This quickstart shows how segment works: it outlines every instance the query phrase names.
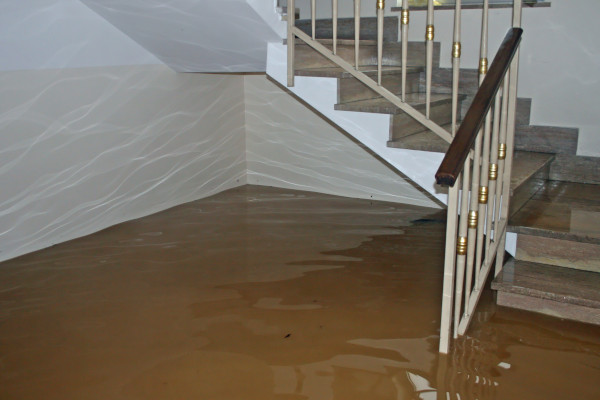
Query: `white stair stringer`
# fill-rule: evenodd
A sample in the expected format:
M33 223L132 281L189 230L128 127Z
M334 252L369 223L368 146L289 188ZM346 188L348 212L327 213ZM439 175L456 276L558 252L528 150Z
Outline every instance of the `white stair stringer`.
M308 77L296 76L295 81L295 86L287 88L338 126L358 140L364 145L444 204L448 204L446 191L435 184L435 173L445 154L441 153L391 148L387 146L389 135L391 115L381 114L333 110L337 100L337 78ZM281 43L270 43L267 52L267 74L281 84L287 87L287 46Z
M295 86L287 88L294 94L309 104L335 124L351 135L395 168L444 204L447 204L447 192L435 183L435 174L444 156L443 153L391 148L387 146L391 115L334 110L334 106L337 102L337 78L307 77L295 76ZM267 74L282 85L287 87L287 46L281 43L269 43L267 54ZM516 251L517 234L508 232L506 236L506 251L514 256Z

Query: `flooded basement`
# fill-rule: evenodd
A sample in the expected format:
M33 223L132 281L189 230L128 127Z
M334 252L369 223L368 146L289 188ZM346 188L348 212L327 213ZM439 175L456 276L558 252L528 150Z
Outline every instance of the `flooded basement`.
M454 342L452 354L442 357L437 354L443 259L444 214L430 209L255 186L245 186L0 264L0 399L121 399L292 400L369 399L600 399L600 328L507 309L495 309L491 293L486 293L467 337Z

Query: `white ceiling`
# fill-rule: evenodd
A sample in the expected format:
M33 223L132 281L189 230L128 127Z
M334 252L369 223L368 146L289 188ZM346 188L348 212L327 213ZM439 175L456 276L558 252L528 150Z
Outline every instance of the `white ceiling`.
M281 29L283 22L276 20L274 0L104 0L80 0L113 25L176 71L185 72L246 72L265 71L267 42L281 40Z
M54 69L123 65L162 64L160 60L77 0L30 0L24 1L0 0L0 71Z

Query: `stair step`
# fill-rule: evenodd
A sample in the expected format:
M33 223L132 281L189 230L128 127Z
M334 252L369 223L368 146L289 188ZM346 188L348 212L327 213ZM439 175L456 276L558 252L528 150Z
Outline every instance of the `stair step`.
M525 204L521 210L510 219L509 228L511 232L540 235L555 238L600 244L600 186L587 184L553 181L547 181L541 189Z
M578 138L578 128L571 128L546 126L524 125L520 125L519 122L523 123L525 121L519 121L516 126L515 143L515 149L556 154L576 154Z
M400 109L386 99L380 97L375 99L369 99L343 103L335 104L335 110L365 112L387 114L395 115L405 113ZM406 102L418 110L424 110L426 98L424 93L411 93L406 95ZM441 94L431 93L431 107L447 104L451 104L452 100L451 96L446 94Z
M555 161L552 164L550 168L550 180L573 182L600 185L600 157L588 157L565 154L557 154Z
M425 127L384 98L380 98L369 99L336 104L335 110L390 114L392 116L390 125L389 140L393 142L401 138L418 133L428 131ZM452 100L450 95L432 93L431 100L430 119L439 125L448 125L451 121L451 114ZM407 93L406 98L406 102L419 111L424 112L425 108L425 95L422 93Z
M548 181L523 206L520 210L512 216L509 222L508 231L518 233L516 258L520 260L538 262L563 267L600 272L600 186L568 182Z
M297 68L295 72L296 76L327 77L344 79L349 78L355 79L351 74L340 67L326 66L328 67ZM382 66L382 76L394 75L401 75L402 70L401 66ZM367 65L359 67L359 71L369 76L373 77L377 77L377 66L373 65ZM420 66L407 67L407 74L418 73L422 72L424 68Z
M510 191L511 199L510 210L509 214L512 215L522 207L540 188L548 180L550 165L554 158L552 154L530 152L526 151L515 151L514 154L511 178L511 186Z
M433 132L427 130L421 132L394 139L387 142L388 147L424 151L438 152L443 153L447 152L449 145L450 144ZM443 127L450 133L451 125L444 125Z
M556 267L538 263L522 261L511 259L505 265L502 272L492 281L492 289L497 290L497 301L498 305L521 309L572 320L600 325L600 274L592 272Z
M308 45L300 40L297 39L295 49L295 67L297 70L309 68L330 67L336 67L338 66ZM402 44L397 42L386 42L383 46L383 57L382 62L383 66L399 66L403 63L401 61ZM370 41L361 41L359 53L359 66L373 66L377 65L377 47L376 42ZM422 42L408 42L408 51L407 66L418 66L423 67L425 64L425 44ZM338 40L337 51L337 55L354 66L355 60L355 48L353 40ZM440 47L439 43L434 43L434 56L433 61L436 66L439 62ZM332 50L333 45L331 40L320 40L318 41L330 50Z
M364 40L377 40L377 17L361 17L360 34L360 38ZM398 16L389 16L384 18L384 31L383 40L389 42L398 42ZM338 31L337 35L339 39L354 39L355 35L354 24L354 18L338 18ZM331 39L333 35L332 19L316 19L316 38L319 39L327 38ZM296 20L296 26L308 35L312 35L312 27L310 19Z

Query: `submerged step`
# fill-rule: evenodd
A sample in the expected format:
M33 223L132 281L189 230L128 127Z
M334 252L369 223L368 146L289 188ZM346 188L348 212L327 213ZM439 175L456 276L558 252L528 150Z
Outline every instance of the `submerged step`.
M509 222L509 231L518 233L516 258L523 260L532 261L570 268L600 272L600 186L569 182L547 181L523 206L519 211L512 216Z
M600 274L586 271L581 271L542 264L511 259L492 283L492 289L498 291L497 300L498 305L525 310L582 322L600 325Z

